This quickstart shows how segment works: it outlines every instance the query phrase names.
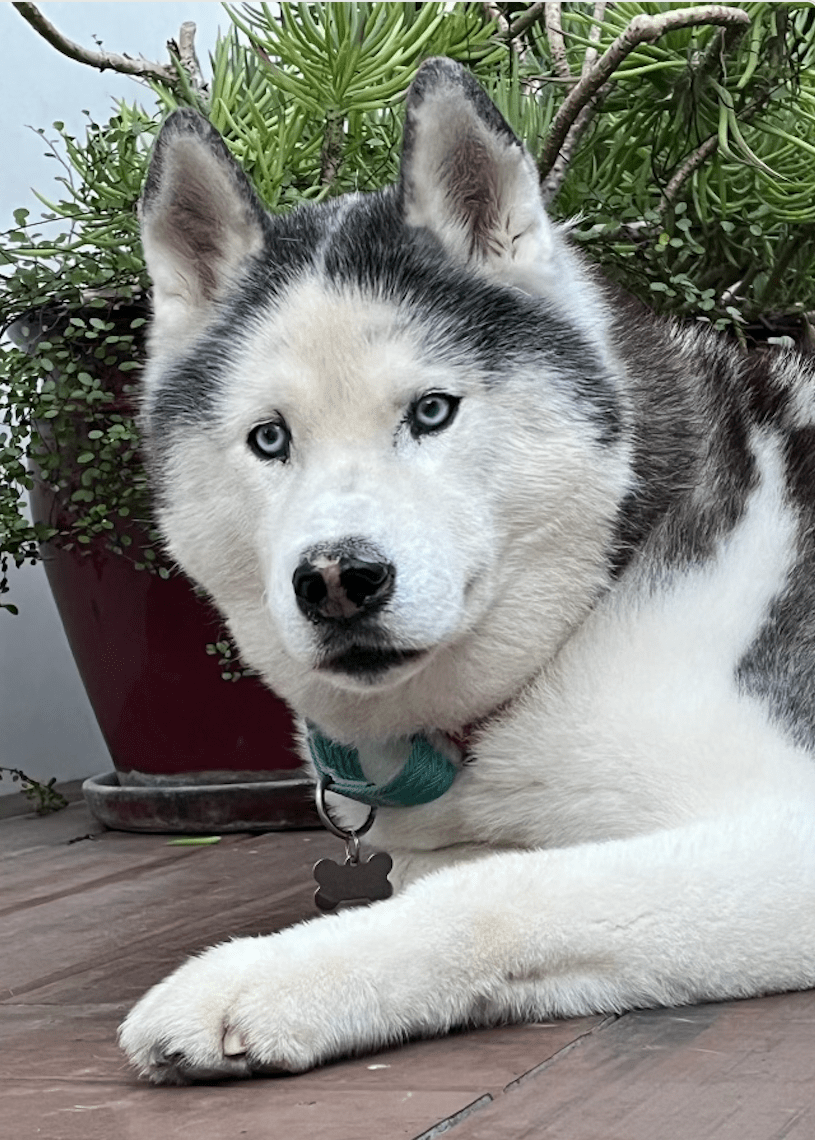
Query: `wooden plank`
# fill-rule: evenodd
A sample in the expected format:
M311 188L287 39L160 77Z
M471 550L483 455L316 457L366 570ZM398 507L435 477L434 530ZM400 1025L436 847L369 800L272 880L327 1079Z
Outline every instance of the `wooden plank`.
M166 838L108 833L84 844L68 845L67 840L82 831L80 811L71 818L32 821L0 836L8 903L0 923L3 999L0 1003L0 1102L4 1129L17 1140L109 1140L114 1137L220 1140L224 1137L308 1136L318 1131L322 1140L350 1140L364 1133L382 1140L411 1140L483 1103L598 1025L598 1018L455 1035L333 1065L301 1077L175 1089L154 1089L138 1083L116 1046L116 1028L130 1003L190 951L231 935L273 930L314 914L310 868L315 859L338 851L335 838L314 832L229 837L213 848L167 848ZM12 850L29 854L15 860Z
M47 1136L48 1140L108 1140L114 1137L220 1140L224 1137L320 1136L322 1140L353 1140L363 1135L389 1140L418 1137L479 1101L498 1094L505 1085L591 1028L591 1018L559 1023L538 1034L516 1027L457 1035L335 1064L299 1077L160 1090L136 1083L115 1047L115 1029L122 1011L113 1005L80 1006L19 1007L3 1012L2 1049L0 1053L0 1102L5 1126L16 1140Z
M83 987L93 983L98 1000L132 1000L190 953L231 936L271 931L315 913L310 869L313 861L337 850L338 841L323 833L307 832L225 836L215 847L170 847L166 837L107 832L92 842L67 846L64 836L77 830L63 825L58 842L22 845L39 867L39 875L27 894L19 883L30 879L28 860L5 862L3 903L0 919L0 1000L83 1002ZM29 821L41 840L43 821Z
M0 918L16 909L48 901L57 893L64 895L120 874L134 877L143 869L195 857L200 848L171 846L172 836L108 831L95 821L82 802L60 812L41 818L30 816L3 821L0 831L0 880L4 884L0 899ZM260 843L264 852L289 851L292 833L303 843L327 838L319 830L306 832L223 835L218 848L229 848L237 843L246 851Z
M564 1140L653 1140L664 1137L683 1140L811 1140L815 1130L815 992L806 992L745 1001L628 1014L601 1032L586 1036L454 1129L455 1140Z
M351 1140L364 1133L380 1140L428 1140L449 1132L452 1140L662 1140L809 1140L815 1133L815 993L785 995L752 1001L629 1014L616 1021L598 1018L460 1034L340 1063L297 1078L158 1090L137 1083L114 1043L116 1027L129 1004L189 952L230 935L270 931L314 914L309 868L316 858L337 852L333 838L312 832L227 837L214 848L171 848L164 837L109 833L74 845L67 841L94 826L79 806L49 820L10 820L0 824L3 885L0 954L4 1000L0 1001L0 1100L4 1129L17 1140L107 1140L116 1137L216 1140L226 1136L321 1135L321 1140Z

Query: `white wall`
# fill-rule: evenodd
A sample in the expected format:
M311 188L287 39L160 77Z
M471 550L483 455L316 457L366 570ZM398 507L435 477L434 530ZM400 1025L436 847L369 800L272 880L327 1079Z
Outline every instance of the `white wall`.
M41 567L25 567L10 574L11 598L21 611L16 617L0 610L0 766L20 767L37 779L72 780L111 769L111 763L71 656ZM81 111L86 108L98 122L111 115L113 97L136 99L148 107L154 106L152 92L135 81L107 71L101 73L59 55L28 26L9 2L0 4L0 134L5 157L0 185L0 231L13 225L12 210L22 206L37 214L41 208L31 191L32 185L49 197L58 168L54 160L44 157L42 140L25 125L50 129L54 120L62 120L71 134L82 136L86 120ZM166 40L177 35L182 22L193 19L198 27L196 42L203 70L207 74L207 58L215 43L218 25L225 29L230 23L220 4L195 2L99 3L44 3L39 6L48 19L70 38L92 49L96 37L109 50L166 62ZM0 782L0 795L19 790L7 777Z
M10 574L11 595L21 611L16 617L0 612L0 766L24 769L26 773L46 783L52 776L63 782L110 770L112 764L72 658L42 567L25 567ZM0 795L20 790L6 775L0 783Z

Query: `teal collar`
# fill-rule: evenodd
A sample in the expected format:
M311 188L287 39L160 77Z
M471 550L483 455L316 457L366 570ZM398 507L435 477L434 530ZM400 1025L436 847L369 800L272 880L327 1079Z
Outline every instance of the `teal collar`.
M432 745L424 735L418 734L411 737L411 750L405 763L398 773L387 783L380 785L368 781L362 768L357 750L328 739L313 725L309 723L307 741L318 776L331 790L344 796L375 807L413 806L430 802L440 797L449 790L458 772L458 767Z

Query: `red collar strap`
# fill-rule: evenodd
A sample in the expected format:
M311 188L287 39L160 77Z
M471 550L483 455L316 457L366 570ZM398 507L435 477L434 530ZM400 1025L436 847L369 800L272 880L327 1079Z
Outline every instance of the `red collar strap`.
M477 735L488 723L497 718L509 708L516 698L512 697L505 700L491 712L480 718L466 724L456 731L443 733L445 737L459 749L465 763L472 759L472 746L473 740Z

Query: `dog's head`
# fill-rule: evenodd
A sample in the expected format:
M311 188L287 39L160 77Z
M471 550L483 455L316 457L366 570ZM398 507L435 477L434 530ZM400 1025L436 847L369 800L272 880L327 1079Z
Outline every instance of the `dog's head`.
M379 732L377 707L391 731L460 724L507 695L545 660L591 603L604 578L608 528L626 481L624 413L601 300L543 213L534 162L468 72L447 60L425 62L409 92L400 184L377 194L348 196L277 218L267 214L216 132L195 112L178 111L167 120L156 145L142 206L144 248L155 291L142 421L155 480L160 521L174 557L208 590L227 617L244 655L301 712L327 723L346 706Z

